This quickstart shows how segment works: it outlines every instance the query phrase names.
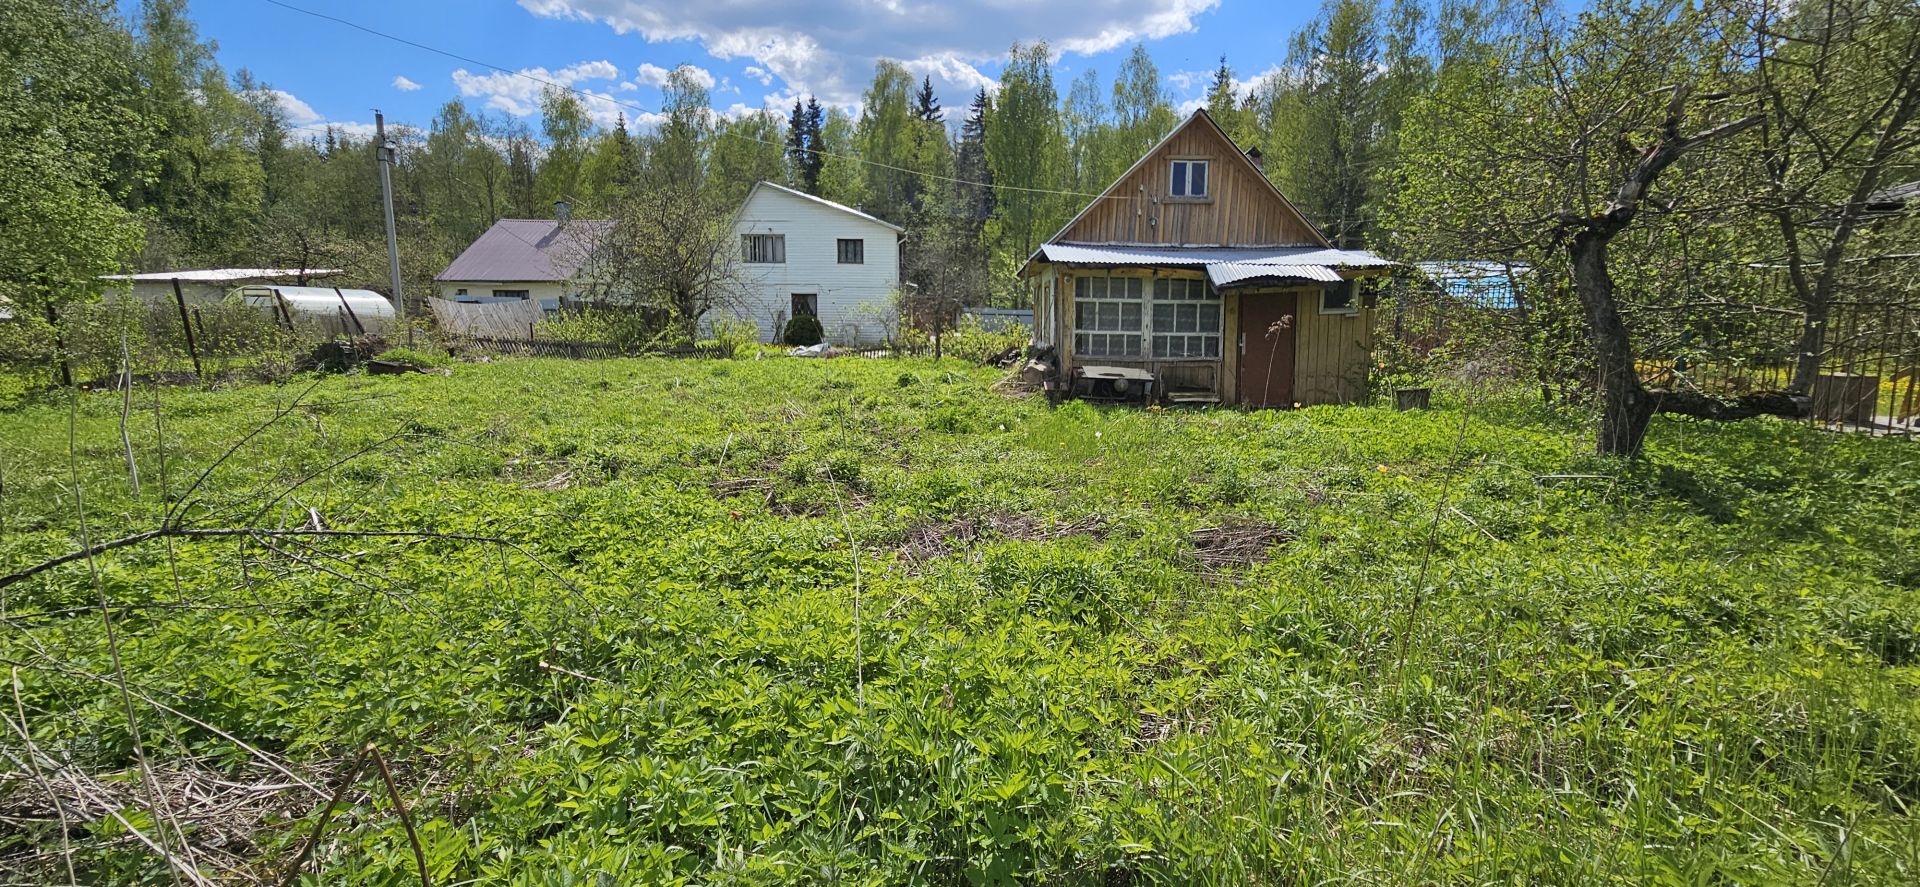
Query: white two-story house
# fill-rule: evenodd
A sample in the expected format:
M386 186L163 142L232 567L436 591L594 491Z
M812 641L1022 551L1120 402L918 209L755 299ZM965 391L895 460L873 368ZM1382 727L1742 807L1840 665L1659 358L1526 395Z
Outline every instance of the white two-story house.
M763 342L777 342L789 319L804 312L819 317L827 342L843 345L864 345L882 342L888 333L884 318L900 285L900 239L904 229L862 211L763 180L750 190L734 223L741 250L741 276L746 293L742 303L730 311L757 324Z

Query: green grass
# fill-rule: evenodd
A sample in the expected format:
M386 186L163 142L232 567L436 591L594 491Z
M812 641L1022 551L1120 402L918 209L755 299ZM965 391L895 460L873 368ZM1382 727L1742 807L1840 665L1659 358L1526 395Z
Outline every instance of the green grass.
M992 372L907 360L743 360L499 361L438 376L328 378L206 478L189 513L199 524L418 530L505 537L516 547L441 539L151 542L97 558L141 735L168 794L189 772L237 786L286 784L265 755L329 792L365 741L389 757L436 884L1124 883L1920 883L1920 736L1920 449L1763 419L1730 425L1657 419L1643 465L1591 460L1583 420L1499 396L1419 414L1356 407L1261 413L1104 410L1001 397ZM92 540L148 529L219 455L302 393L304 383L216 392L162 391L163 433L142 390L130 424L143 490L130 495L115 395L81 395L72 465L63 395L0 411L0 573L75 549L82 507ZM40 754L99 780L134 825L155 834L88 569L78 563L5 588L1 652ZM279 876L325 804L314 792L228 789L181 823L210 877ZM307 867L311 884L416 882L407 834L376 774L362 773ZM16 882L64 879L52 807L16 765L28 752L9 727L1 735L0 864ZM72 832L81 882L169 883L162 864L95 807ZM1220 528L1276 540L1263 563L1199 560L1195 538Z

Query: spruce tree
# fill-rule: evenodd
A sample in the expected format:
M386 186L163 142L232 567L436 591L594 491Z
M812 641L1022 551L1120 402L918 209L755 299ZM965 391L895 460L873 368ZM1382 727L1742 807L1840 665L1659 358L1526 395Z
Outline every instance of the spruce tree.
M804 105L797 99L789 118L786 155L792 170L793 184L807 193L818 196L820 192L820 177L825 157L821 154L822 138L823 110L815 98L810 97Z
M1209 113L1220 126L1244 149L1250 135L1245 119L1247 115L1236 93L1232 69L1223 54L1207 94L1206 106Z
M929 76L923 76L923 83L920 90L916 96L916 102L914 112L918 119L928 122L940 122L942 115L942 108L935 97Z
M957 202L964 215L973 226L977 238L979 230L992 215L995 199L992 187L993 175L987 159L986 143L987 119L991 101L985 90L980 89L969 106L968 115L963 124L956 159L957 190L960 198Z

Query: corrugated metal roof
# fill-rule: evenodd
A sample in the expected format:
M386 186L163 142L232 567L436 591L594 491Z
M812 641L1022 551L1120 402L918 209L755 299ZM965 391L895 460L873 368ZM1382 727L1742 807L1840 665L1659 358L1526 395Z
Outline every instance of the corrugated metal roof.
M1333 267L1317 264L1296 264L1228 262L1205 265L1209 280L1215 288L1220 288L1260 280L1304 280L1320 282L1339 282L1343 279Z
M1444 260L1412 263L1445 292L1454 297L1482 307L1496 309L1514 309L1518 304L1514 289L1515 279L1531 273L1530 265L1516 263L1512 265L1480 260Z
M442 281L525 282L550 282L567 280L574 274L611 223L598 220L573 220L563 226L556 220L503 219L498 221L462 253L434 279Z
M1086 265L1202 267L1218 263L1318 265L1334 268L1364 268L1387 267L1393 263L1370 252L1307 246L1272 247L1178 247L1049 243L1039 248L1038 257L1049 262Z
M1341 270L1384 268L1394 263L1368 251L1316 247L1250 247L1242 248L1119 246L1057 243L1042 245L1035 257L1050 262L1074 265L1110 267L1174 267L1204 269L1214 289L1263 281L1301 280L1328 283L1342 281Z
M1867 198L1866 202L1870 205L1901 205L1920 197L1920 181L1893 185L1875 192Z
M309 279L333 276L343 273L340 269L306 269L233 268L229 269L201 269L128 274L104 275L99 279L136 282L165 282L177 279L183 282L228 283L251 280L299 279L303 276Z

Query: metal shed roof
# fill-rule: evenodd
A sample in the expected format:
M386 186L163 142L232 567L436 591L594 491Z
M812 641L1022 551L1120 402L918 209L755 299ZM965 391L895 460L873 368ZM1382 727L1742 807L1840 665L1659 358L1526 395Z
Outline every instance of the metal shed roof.
M1449 295L1480 307L1503 310L1516 308L1518 304L1515 288L1517 279L1531 273L1531 266L1521 263L1509 264L1480 260L1440 260L1413 263L1416 268Z
M1370 252L1309 246L1287 247L1156 247L1055 243L1041 246L1034 258L1060 264L1102 267L1171 267L1204 269L1213 287L1217 288L1271 281L1307 281L1333 283L1343 280L1340 271L1391 267L1394 263Z
M322 278L342 274L341 269L307 269L232 268L228 269L202 269L107 275L103 275L100 279L135 282L166 282L177 279L183 282L210 283L235 283L254 280L262 281L283 279Z
M1217 263L1315 265L1337 268L1365 268L1388 267L1393 263L1370 252L1307 246L1265 247L1176 247L1053 243L1041 246L1035 257L1053 263L1126 267L1164 266L1185 267L1203 267Z
M1317 264L1274 264L1238 262L1224 262L1206 265L1207 276L1215 288L1219 288L1256 281L1302 280L1337 283L1343 279L1334 268Z
M611 226L610 222L598 220L573 220L563 224L555 220L502 219L496 222L434 279L441 281L523 282L554 282L567 280L575 273L599 240Z

